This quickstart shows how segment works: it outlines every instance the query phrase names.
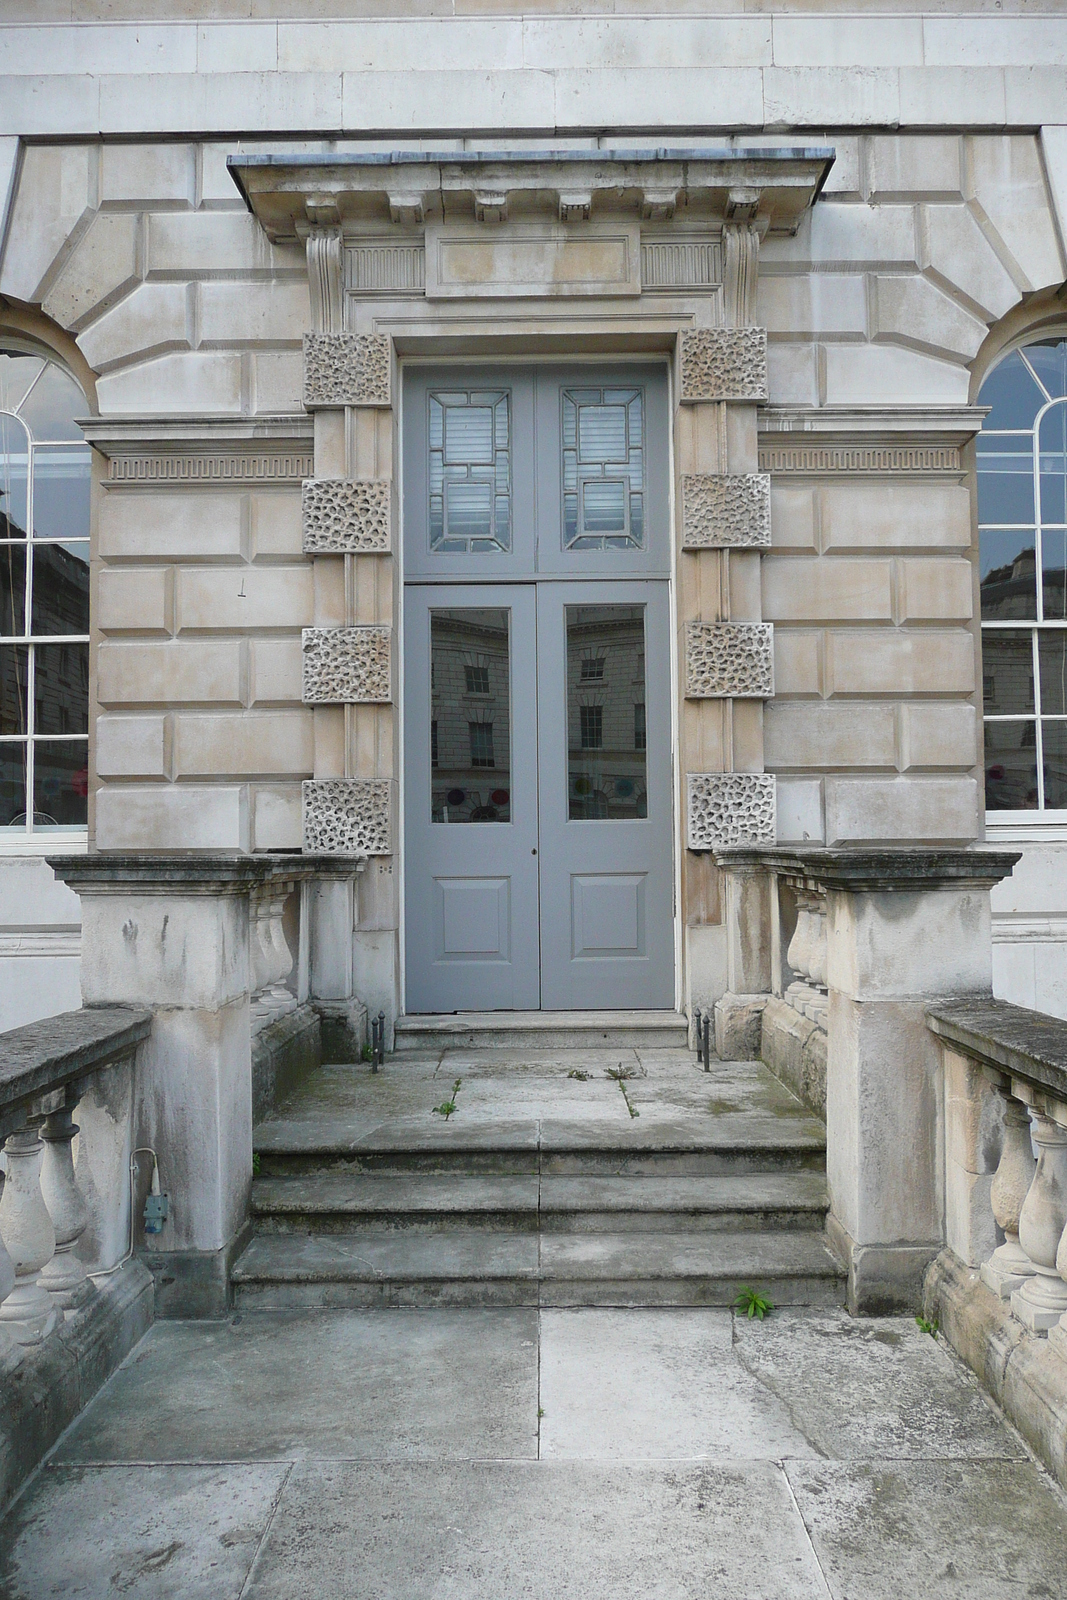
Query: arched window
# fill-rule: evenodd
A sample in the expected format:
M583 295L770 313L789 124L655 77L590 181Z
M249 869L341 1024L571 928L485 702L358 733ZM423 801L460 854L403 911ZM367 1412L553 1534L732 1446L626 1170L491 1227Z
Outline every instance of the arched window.
M992 408L977 439L980 548L986 806L989 811L1067 812L1067 339L1051 338L1012 351L983 383L977 403Z
M44 356L0 349L0 840L86 828L88 765L90 451L73 419L88 409L79 385L56 363Z

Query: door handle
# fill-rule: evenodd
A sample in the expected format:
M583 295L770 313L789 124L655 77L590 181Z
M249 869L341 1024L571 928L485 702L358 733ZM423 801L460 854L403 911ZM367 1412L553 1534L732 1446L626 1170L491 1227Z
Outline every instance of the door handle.
M536 847L531 849L531 853L534 857L537 855L537 851Z

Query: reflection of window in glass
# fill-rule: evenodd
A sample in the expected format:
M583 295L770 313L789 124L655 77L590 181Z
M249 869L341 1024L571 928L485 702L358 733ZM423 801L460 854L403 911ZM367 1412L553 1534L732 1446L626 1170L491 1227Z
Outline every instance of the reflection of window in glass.
M430 550L445 553L508 552L511 547L510 406L508 391L432 391L429 396L429 522Z
M570 606L566 607L567 691L569 764L568 776L568 816L570 820L631 820L647 816L646 760L644 742L644 607L624 606ZM611 658L612 674L589 674L587 665ZM638 744L639 714L641 739Z
M86 827L87 807L90 451L73 419L86 409L79 386L56 364L41 357L0 351L0 828L27 833Z
M432 610L431 614L431 817L435 823L510 822L510 613L505 609ZM471 703L464 698L471 692L478 692L477 721L471 719ZM472 691L468 674L473 670L481 687Z
M644 479L643 390L632 388L562 389L563 548L570 551L644 548Z
M490 694L489 669L487 665L475 665L465 664L466 689L469 694Z
M636 703L634 707L634 750L644 751L646 747L645 703Z
M493 739L493 724L470 722L469 727L471 767L495 767Z
M603 656L599 657L587 657L582 660L581 667L581 681L585 682L602 680L604 676L605 661Z

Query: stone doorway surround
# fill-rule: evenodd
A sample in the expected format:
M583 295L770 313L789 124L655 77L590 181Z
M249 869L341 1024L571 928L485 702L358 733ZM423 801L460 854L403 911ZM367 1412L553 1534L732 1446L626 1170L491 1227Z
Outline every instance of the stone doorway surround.
M397 632L399 614L398 362L405 359L664 354L671 358L678 741L676 813L682 820L678 898L684 997L714 985L721 944L720 881L708 847L775 841L775 780L763 771L763 704L773 693L772 629L762 620L760 558L770 541L770 477L758 470L757 414L767 397L766 331L752 324L761 240L794 233L833 165L833 150L800 146L777 149L530 150L233 156L230 173L272 244L306 243L313 327L304 338L304 404L314 417L314 475L303 483L303 550L315 558L315 620L304 633L304 702L314 707L314 776L303 785L304 850L367 854L372 861L359 883L354 957L371 1009L400 1010Z

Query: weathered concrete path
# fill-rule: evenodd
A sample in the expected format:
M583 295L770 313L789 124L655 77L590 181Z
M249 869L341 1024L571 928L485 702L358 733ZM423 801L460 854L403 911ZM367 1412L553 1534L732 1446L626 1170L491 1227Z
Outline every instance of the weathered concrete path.
M252 1311L224 1323L159 1323L77 1423L0 1528L0 1594L7 1600L163 1600L727 1600L945 1600L1062 1596L1067 1568L1066 1504L947 1350L907 1320L851 1321L843 1312L793 1308L752 1324L722 1310L552 1309L527 1306L497 1309Z

